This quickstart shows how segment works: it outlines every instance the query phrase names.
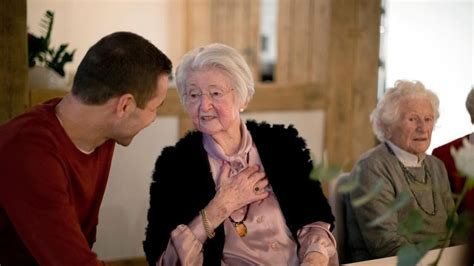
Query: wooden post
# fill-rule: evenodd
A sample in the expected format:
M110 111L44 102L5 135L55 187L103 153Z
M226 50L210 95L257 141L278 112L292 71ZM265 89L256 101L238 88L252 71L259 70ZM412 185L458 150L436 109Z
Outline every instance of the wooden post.
M27 78L28 73L27 56L27 38L26 15L26 0L2 0L0 3L0 68L0 125L13 117L23 112L29 106L28 101Z
M331 16L330 35L327 95L327 106L326 143L330 162L338 164L346 163L348 171L360 154L374 146L375 139L369 119L369 114L376 105L379 40L379 30L381 10L381 0L331 0Z

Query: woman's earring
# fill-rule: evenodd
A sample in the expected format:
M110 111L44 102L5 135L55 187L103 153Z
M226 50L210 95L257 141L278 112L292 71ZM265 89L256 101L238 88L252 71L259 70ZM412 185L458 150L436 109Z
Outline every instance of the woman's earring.
M240 112L242 113L244 110L244 108L240 108L239 111Z

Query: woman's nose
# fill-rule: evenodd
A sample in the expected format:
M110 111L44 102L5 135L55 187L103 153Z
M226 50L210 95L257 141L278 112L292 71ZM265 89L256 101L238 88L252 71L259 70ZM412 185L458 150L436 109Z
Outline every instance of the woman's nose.
M200 106L202 110L209 110L212 106L212 101L211 97L207 94L202 94L200 101Z
M420 120L419 122L418 120L417 130L421 132L422 132L426 131L428 124L428 123L422 120Z

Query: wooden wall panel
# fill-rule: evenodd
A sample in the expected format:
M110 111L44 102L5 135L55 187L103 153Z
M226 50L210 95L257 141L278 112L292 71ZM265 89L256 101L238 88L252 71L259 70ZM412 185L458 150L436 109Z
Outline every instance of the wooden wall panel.
M352 158L356 158L368 148L373 146L376 143L374 134L372 132L372 125L369 120L369 116L376 104L377 94L377 73L379 58L379 45L380 35L379 28L373 25L380 25L380 19L381 5L370 1L360 1L355 15L359 28L354 60L353 91L352 125L353 129L352 139L359 140L352 143Z
M295 0L279 0L278 3L277 35L277 60L275 68L274 79L276 83L280 84L284 84L289 82L290 75L289 74L290 55L291 49L290 42L292 27L291 21L293 12L292 13L293 1Z
M310 82L322 83L326 81L327 75L328 51L330 23L330 0L280 0L278 8L278 41L277 48L278 52L276 65L275 80L277 83Z
M308 57L310 60L308 69L309 81L315 83L324 84L327 82L328 68L329 41L330 35L330 15L331 9L329 0L319 0L310 2L309 10L311 10L311 33Z
M380 1L362 1L331 0L331 19L329 63L328 67L329 75L327 101L326 145L330 161L339 164L346 163L348 171L360 154L375 145L375 139L369 121L369 113L376 105L377 77L377 72L380 12Z
M190 50L201 46L210 42L211 38L211 32L212 16L210 7L213 0L187 0L185 4L186 16L182 19L186 20L186 32L185 37L186 41L186 45L184 53Z
M27 55L26 6L26 0L2 0L0 3L0 62L0 124L5 122L24 111L28 106L27 76L28 72Z
M187 15L184 19L188 20L187 24L186 37L187 49L183 53L200 46L216 42L224 43L235 48L244 56L254 75L255 80L258 80L259 66L259 50L260 46L259 41L260 27L260 5L259 1L251 0L187 0L186 5Z
M309 45L310 47L310 36L312 33L309 28L314 25L310 25L310 15L311 11L309 8L312 0L300 0L293 2L294 7L292 9L292 23L293 27L292 34L289 40L291 42L290 47L292 47L290 51L289 74L289 80L294 81L306 82L309 81L309 59L311 59Z

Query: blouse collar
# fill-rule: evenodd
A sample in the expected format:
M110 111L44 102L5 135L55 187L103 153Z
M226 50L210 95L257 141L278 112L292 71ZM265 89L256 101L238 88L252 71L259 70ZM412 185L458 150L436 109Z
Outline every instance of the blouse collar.
M393 151L395 155L405 167L421 167L422 163L425 158L424 154L420 160L419 161L418 156L417 156L406 151L400 148L393 143L387 140L386 141L386 142L392 150Z

